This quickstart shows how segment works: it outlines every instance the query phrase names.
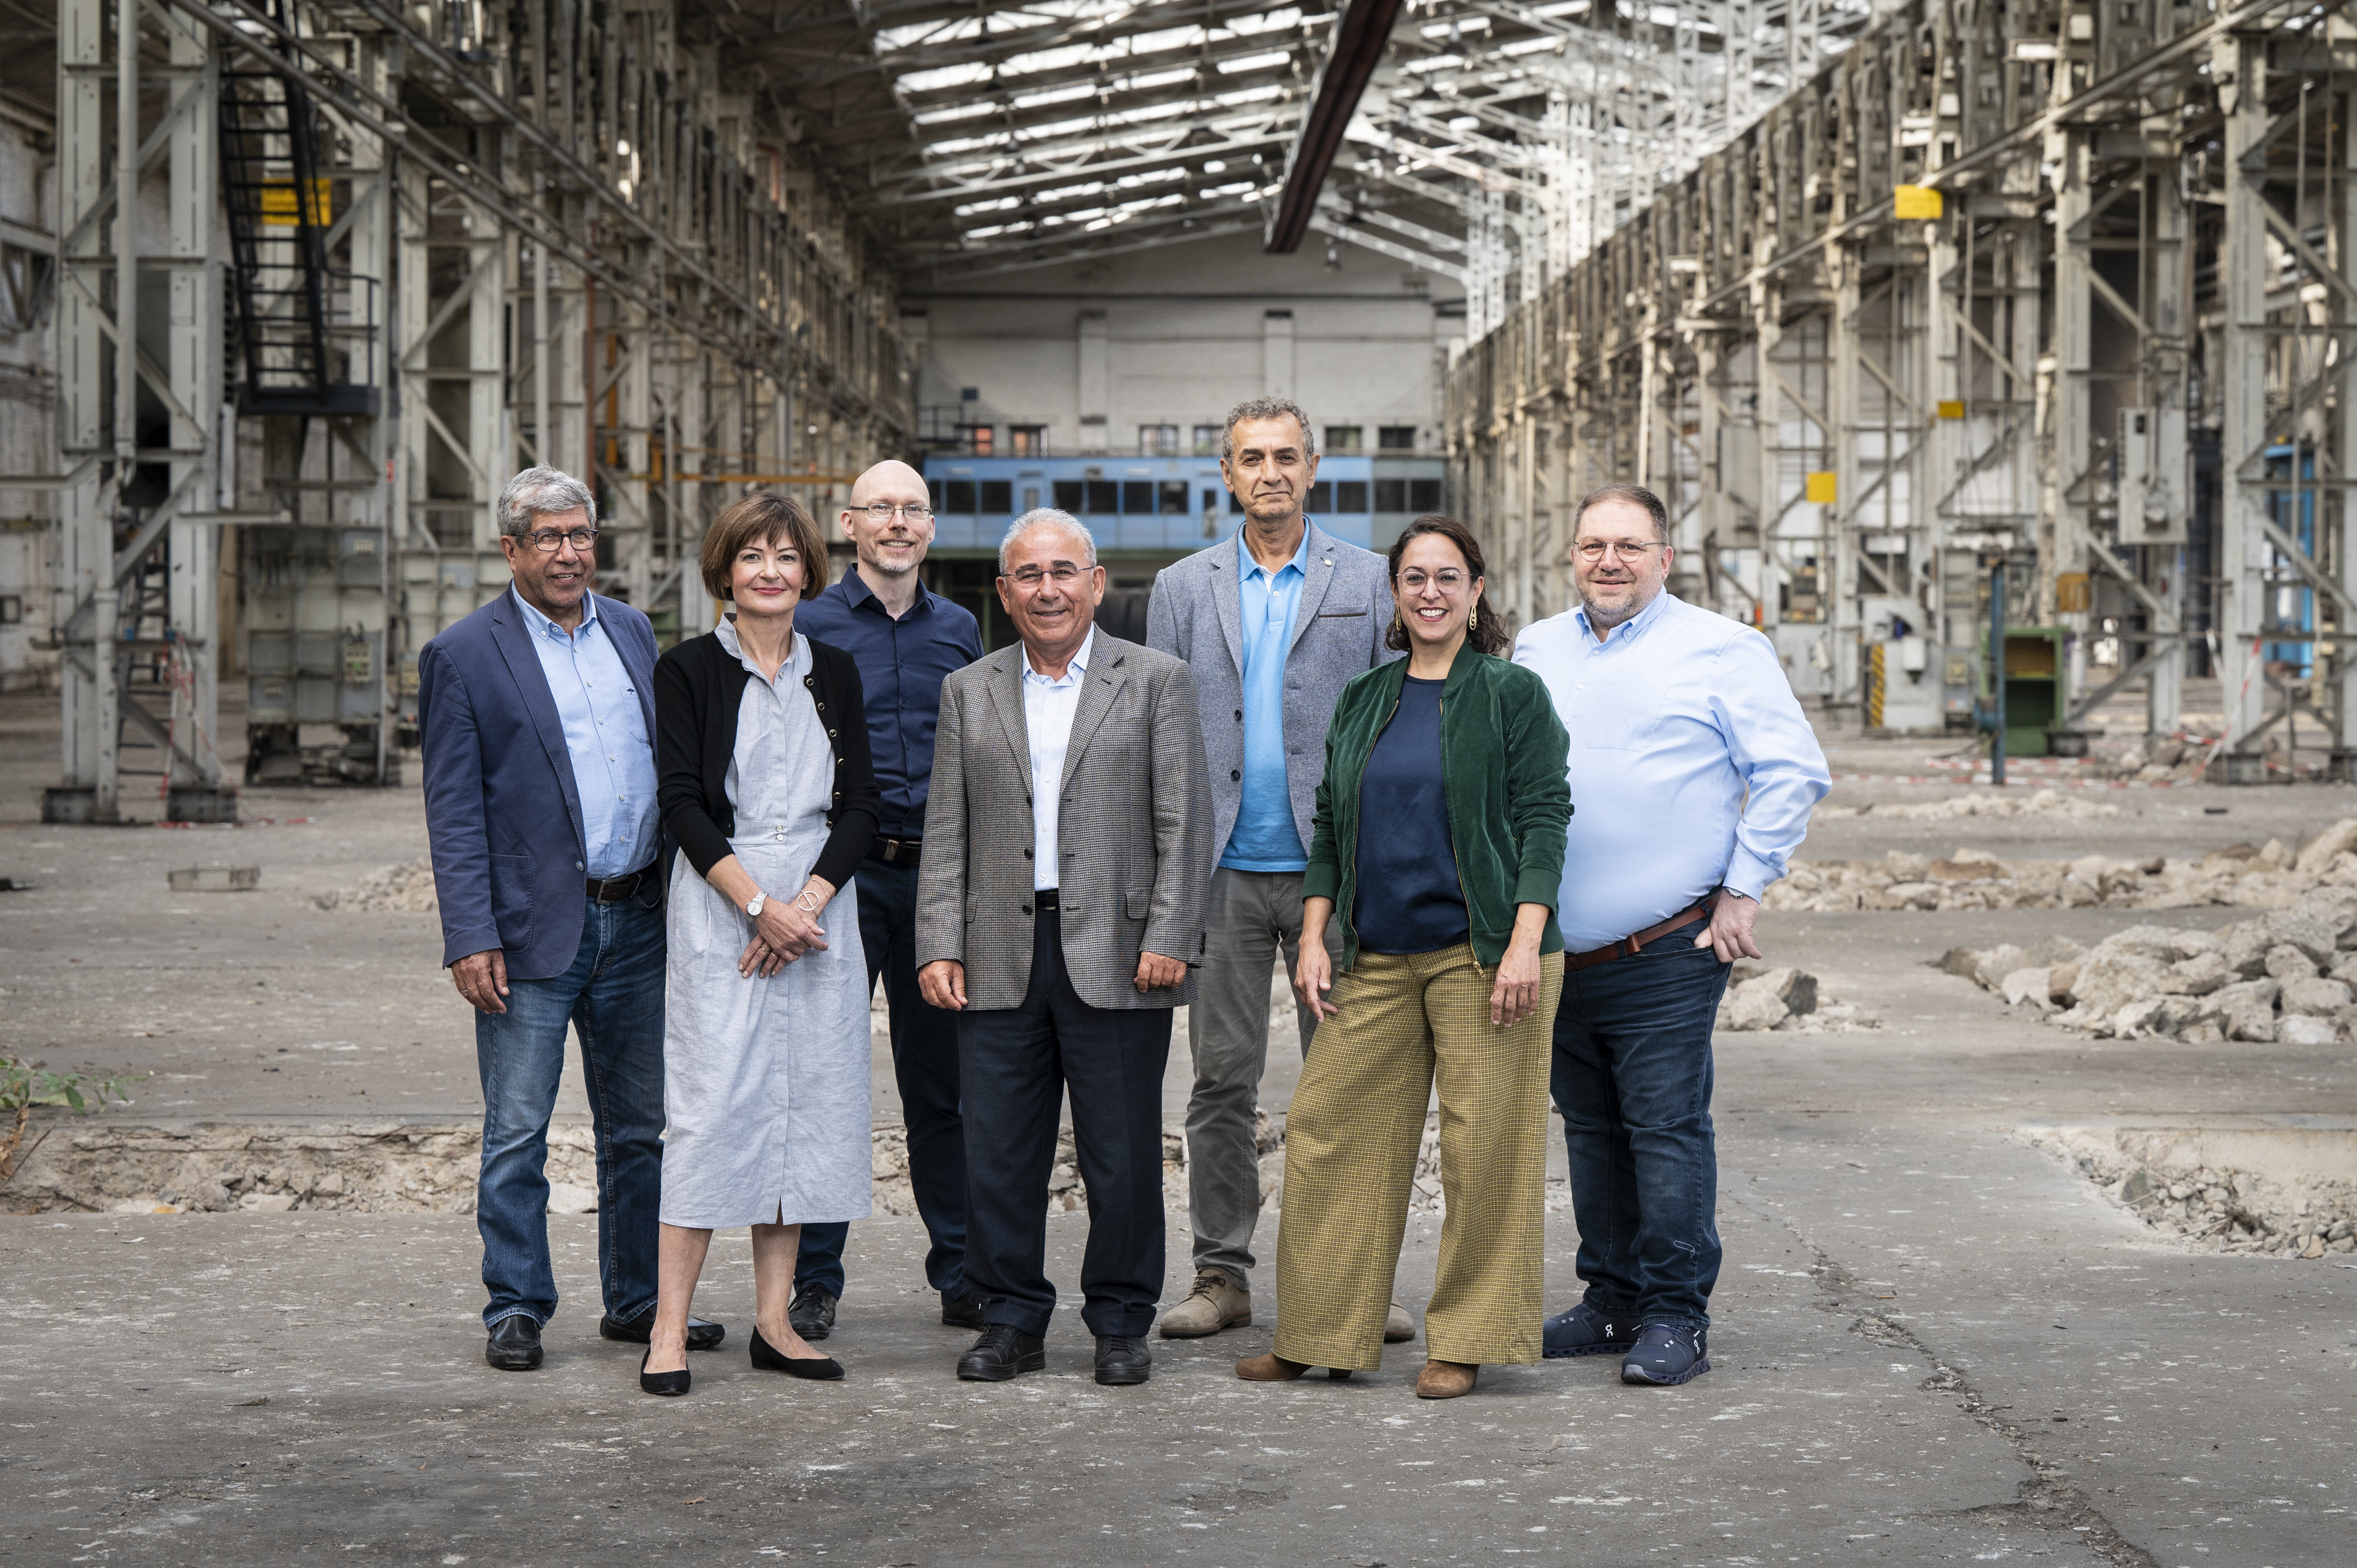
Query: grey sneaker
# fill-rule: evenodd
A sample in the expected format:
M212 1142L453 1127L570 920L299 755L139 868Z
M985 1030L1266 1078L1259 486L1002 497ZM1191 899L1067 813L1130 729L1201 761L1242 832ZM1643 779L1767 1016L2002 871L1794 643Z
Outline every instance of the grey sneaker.
M1227 1274L1212 1268L1200 1272L1187 1298L1162 1316L1158 1331L1163 1337L1179 1338L1207 1337L1233 1326L1252 1325L1254 1316L1248 1289L1237 1285Z
M1544 1356L1548 1359L1573 1358L1629 1351L1636 1342L1637 1326L1632 1318L1611 1316L1583 1302L1543 1323Z
M1621 1373L1624 1383L1665 1386L1680 1385L1710 1369L1705 1331L1654 1322L1642 1326L1624 1359Z

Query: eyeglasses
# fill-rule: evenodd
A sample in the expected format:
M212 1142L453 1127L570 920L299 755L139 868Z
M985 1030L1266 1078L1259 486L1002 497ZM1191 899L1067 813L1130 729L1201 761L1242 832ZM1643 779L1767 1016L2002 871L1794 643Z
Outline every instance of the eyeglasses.
M1458 568L1445 568L1428 575L1419 568L1410 568L1401 573L1398 580L1401 587L1410 592L1419 592L1429 583L1438 586L1444 593L1454 594L1462 588L1468 580L1468 574Z
M520 537L542 553L554 553L561 544L568 544L577 550L587 550L592 547L598 536L597 531L583 526L567 531L540 530Z
M1643 559L1645 553L1660 547L1659 542L1609 542L1591 540L1578 542L1575 547L1583 561L1590 564L1600 563L1609 553L1632 564Z
M920 525L931 521L935 514L932 508L923 503L898 505L875 501L861 509L871 522L879 526L888 523L897 511L911 524Z
M1051 580L1060 587L1074 584L1082 575L1082 569L1068 564L1060 564L1051 570L1044 572L1037 566L1026 566L1010 575L1015 582L1027 589L1038 587L1044 580Z

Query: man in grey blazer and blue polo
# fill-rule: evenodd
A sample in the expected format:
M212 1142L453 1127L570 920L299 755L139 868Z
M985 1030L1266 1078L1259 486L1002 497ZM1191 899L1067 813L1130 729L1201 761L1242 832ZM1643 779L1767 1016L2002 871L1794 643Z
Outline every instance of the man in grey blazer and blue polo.
M1046 1213L1060 1101L1068 1091L1090 1219L1081 1276L1084 1321L1096 1337L1094 1375L1099 1384L1143 1384L1151 1374L1146 1335L1153 1321L1165 1272L1160 1111L1173 1009L1192 1000L1211 864L1210 804L1191 682L1183 663L1093 628L1105 581L1088 532L1064 512L1039 508L1017 520L1000 550L999 595L1022 639L950 675L942 682L914 928L919 984L928 1003L956 1014L968 1190L965 1281L985 1300L983 1334L957 1363L961 1380L997 1382L1040 1368L1057 1292L1044 1273Z
M1272 967L1281 948L1288 971L1298 962L1303 878L1328 723L1341 689L1352 676L1396 656L1383 645L1394 609L1383 558L1329 536L1303 515L1318 461L1308 417L1292 401L1260 397L1230 410L1222 440L1222 474L1246 513L1239 533L1159 573L1149 603L1148 646L1186 660L1194 677L1211 790L1218 859L1211 887L1207 950L1189 1024L1195 1071L1187 1125L1195 1282L1188 1297L1161 1318L1164 1337L1199 1337L1252 1322L1249 1274L1262 1197L1254 1120L1270 1025ZM1413 1321L1394 1305L1386 1338L1412 1338ZM1317 1020L1297 1008L1301 1049L1307 1054ZM1340 926L1327 932L1338 963Z

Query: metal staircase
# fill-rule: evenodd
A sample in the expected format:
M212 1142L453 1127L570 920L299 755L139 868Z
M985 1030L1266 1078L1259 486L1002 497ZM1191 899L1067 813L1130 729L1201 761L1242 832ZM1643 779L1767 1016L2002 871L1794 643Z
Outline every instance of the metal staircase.
M328 262L329 181L319 170L317 114L292 67L283 71L257 65L251 55L233 51L223 58L219 99L221 182L229 219L234 303L233 349L238 367L237 404L241 414L374 416L373 330L341 326L336 317L350 317L357 293L376 288L376 281L330 268ZM287 0L267 0L274 19L286 21Z

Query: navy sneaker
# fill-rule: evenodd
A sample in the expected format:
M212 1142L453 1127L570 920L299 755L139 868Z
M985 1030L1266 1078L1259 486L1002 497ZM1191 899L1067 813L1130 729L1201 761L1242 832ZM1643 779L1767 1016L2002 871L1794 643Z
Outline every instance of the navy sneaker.
M1612 1317L1583 1302L1544 1322L1544 1356L1548 1359L1573 1358L1630 1350L1636 1342L1636 1325L1631 1319Z
M1706 1353L1706 1331L1654 1322L1642 1326L1623 1361L1621 1374L1624 1383L1668 1386L1683 1384L1711 1369Z

